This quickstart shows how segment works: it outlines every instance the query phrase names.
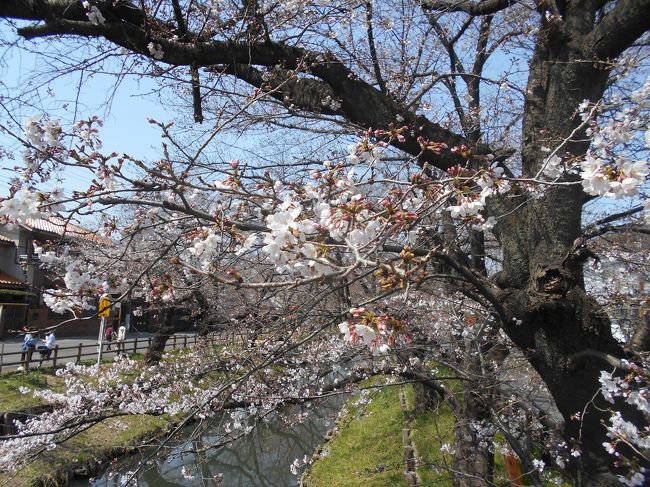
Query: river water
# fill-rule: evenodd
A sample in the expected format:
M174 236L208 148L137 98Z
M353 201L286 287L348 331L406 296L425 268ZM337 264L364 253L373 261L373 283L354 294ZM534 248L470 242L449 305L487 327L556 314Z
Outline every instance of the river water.
M307 406L286 406L280 413L283 417L294 418L299 414L308 413L303 422L283 421L278 413L273 413L268 421L262 423L250 433L219 449L206 449L220 440L223 430L223 425L213 425L197 436L196 425L187 426L173 445L166 447L152 457L153 447L136 454L123 457L100 476L91 481L76 480L69 485L76 487L87 486L98 487L121 486L128 472L133 471L145 462L138 475L137 483L130 484L146 487L198 486L251 487L298 486L298 476L292 474L290 467L294 460L309 456L323 443L326 432L334 426L334 420L347 398L345 395L336 395ZM216 476L222 481L216 484L212 479ZM228 415L223 422L231 421Z

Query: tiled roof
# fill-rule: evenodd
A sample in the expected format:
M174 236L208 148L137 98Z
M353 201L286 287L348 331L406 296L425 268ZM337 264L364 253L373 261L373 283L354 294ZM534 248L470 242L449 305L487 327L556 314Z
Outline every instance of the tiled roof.
M11 239L5 236L0 234L0 244L8 244L15 245L15 242Z
M24 286L28 285L26 283L7 274L1 271L0 272L0 285L13 285Z
M93 232L73 224L62 218L55 216L50 216L47 220L41 219L29 219L22 225L29 230L45 232L67 237L91 240L98 242L107 242L107 240L97 235Z

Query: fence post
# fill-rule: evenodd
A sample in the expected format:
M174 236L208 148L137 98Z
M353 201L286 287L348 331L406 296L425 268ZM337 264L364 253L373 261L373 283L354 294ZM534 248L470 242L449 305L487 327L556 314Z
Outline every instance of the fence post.
M76 360L77 365L78 364L80 364L81 360L82 351L83 345L83 343L79 342Z
M4 359L4 341L1 345L0 358L0 373L2 372L2 368Z
M187 348L187 338L186 334L183 338L184 343L183 348Z
M137 353L138 342L138 338L136 337L134 341L133 353Z
M25 354L24 371L25 373L29 372L32 358L33 350L32 348L28 348Z
M52 365L53 368L56 368L58 355L58 345L55 345L53 352Z
M150 349L151 348L151 344L152 338L150 337L148 337L148 340L147 349Z
M173 349L175 350L177 346L177 337L175 334L173 337Z

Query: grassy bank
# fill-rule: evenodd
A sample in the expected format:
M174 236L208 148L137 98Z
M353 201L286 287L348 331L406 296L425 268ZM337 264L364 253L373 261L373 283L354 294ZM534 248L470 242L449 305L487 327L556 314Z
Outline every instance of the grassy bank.
M347 414L339 421L337 430L304 480L306 487L410 486L405 474L406 466L404 455L404 428L409 429L411 442L415 448L419 466L417 472L424 485L451 486L451 481L445 467L451 465L451 456L440 449L443 444L453 443L453 417L446 405L422 415L415 415L413 404L413 391L411 386L393 386L367 393L368 404L364 399L350 400ZM406 396L406 410L400 406L400 391Z
M120 419L111 419L90 428L53 450L42 453L39 458L12 476L0 474L0 484L12 487L45 486L61 486L75 476L89 476L108 465L112 459L120 455L131 452L144 445L148 441L167 432L173 423L169 417L127 416Z
M453 485L452 477L455 419L449 407L443 402L435 409L419 414L415 412L414 392L411 385L399 385L376 390L368 395L367 400L351 399L345 413L309 471L303 477L303 487L367 487L408 486L415 485L415 479L409 479L405 451L410 447L414 447L417 478L417 485L424 487L449 487ZM504 456L500 453L500 448L495 449L494 480L495 486L507 487L511 485L506 472ZM558 479L560 474L549 469L548 474L558 480L543 482L548 487L560 485L569 487ZM497 446L506 444L502 436L499 432L496 436ZM524 476L523 485L533 485L528 477ZM404 430L408 431L406 442Z
M407 415L410 419L411 437L417 454L417 471L423 485L444 487L453 485L450 473L453 461L451 452L454 444L454 429L455 419L450 409L445 403L441 403L436 409L419 414L415 414L414 392L412 386L405 386L405 395L407 399Z
M24 387L31 389L44 389L49 388L55 390L62 388L62 380L55 376L53 369L36 369L26 374L19 372L13 372L0 376L0 412L17 412L29 410L42 406L43 404L41 400L32 396L31 394L21 394L20 389Z
M369 395L371 402L367 407L357 401L351 401L348 406L349 412L339 423L339 429L335 441L326 447L321 457L314 465L305 485L310 487L359 486L406 486L401 459L403 455L402 436L401 430L404 418L399 405L399 391L396 387L374 392Z
M63 485L74 476L89 476L106 466L115 457L129 452L166 433L174 423L174 419L168 416L125 416L104 421L85 430L52 450L43 452L38 458L16 473L12 474L0 473L0 485L12 487L45 486L56 486ZM0 378L0 412L20 418L26 414L33 414L48 408L46 404L29 393L23 394L20 389L42 390L46 389L63 390L63 380L54 374L55 370L43 368L31 371L27 374L19 373L3 374Z

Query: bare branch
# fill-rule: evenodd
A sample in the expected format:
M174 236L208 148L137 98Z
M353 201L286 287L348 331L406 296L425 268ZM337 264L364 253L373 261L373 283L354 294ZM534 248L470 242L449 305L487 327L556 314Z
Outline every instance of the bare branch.
M463 157L451 151L453 147L462 145L473 146L469 140L405 109L387 95L359 78L331 53L319 53L275 42L246 43L215 40L188 43L153 37L139 26L128 22L107 22L103 24L95 24L85 21L60 19L40 25L23 27L17 31L27 39L46 36L75 35L86 37L104 38L118 45L160 62L178 66L191 66L240 65L273 67L279 65L288 70L305 71L326 83L341 103L341 113L351 122L365 128L386 127L398 120L414 128L403 141L391 140L391 145L417 157L422 164L427 163L443 170L465 162ZM438 154L422 151L417 140L420 136L428 140L445 143L449 148ZM161 46L162 55L155 59L149 48L152 42ZM475 147L475 153L479 155L491 153L489 148L482 144ZM0 16L6 15L0 5Z
M373 22L372 7L372 2L366 2L366 14L367 32L369 48L376 79L382 93L387 93L387 88L380 69L374 38L372 20Z
M494 14L516 3L516 0L488 0L476 2L471 0L461 0L457 1L451 0L420 0L420 4L424 9L429 10L443 12L463 12L473 16L489 15Z

